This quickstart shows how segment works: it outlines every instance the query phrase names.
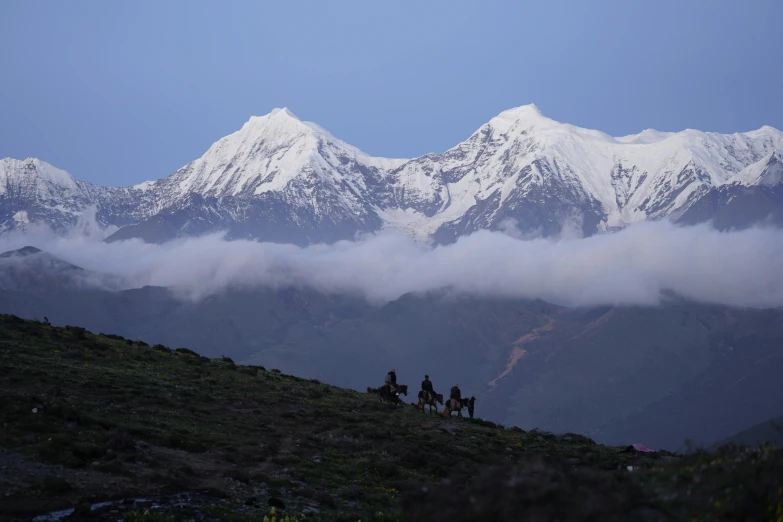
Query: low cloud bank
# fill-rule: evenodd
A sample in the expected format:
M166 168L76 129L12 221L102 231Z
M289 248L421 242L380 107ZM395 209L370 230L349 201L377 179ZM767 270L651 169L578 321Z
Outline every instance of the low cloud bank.
M763 307L783 306L783 229L757 228L734 232L719 232L706 225L679 228L665 221L635 225L619 232L585 238L525 239L501 232L480 231L447 246L426 246L398 234L384 233L329 245L298 246L247 241L227 241L219 234L173 241L159 246L135 240L106 244L99 241L95 232L58 237L48 232L0 237L0 253L30 244L86 269L120 275L130 287L153 285L173 287L189 299L199 299L229 288L257 285L280 286L309 286L327 292L347 292L359 294L374 302L390 301L408 292L422 292L446 288L471 295L536 298L567 305L658 304L663 290L671 290L684 297L700 301L738 306Z

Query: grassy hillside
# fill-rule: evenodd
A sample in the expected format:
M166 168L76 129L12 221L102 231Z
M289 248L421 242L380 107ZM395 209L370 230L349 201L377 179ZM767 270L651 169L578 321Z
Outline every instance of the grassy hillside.
M171 346L185 346L207 357L229 356L238 362L271 366L293 374L359 390L377 384L390 367L396 367L401 378L417 384L427 372L440 392L459 381L466 393L479 397L485 418L530 429L538 426L556 432L578 431L606 443L643 443L650 447L678 450L687 438L709 444L783 412L778 397L783 396L783 309L761 310L731 308L670 299L658 307L564 308L540 301L460 297L434 293L424 296L406 295L383 306L373 306L357 297L325 294L311 289L271 289L262 287L232 290L198 301L180 300L170 289L147 287L119 292L93 291L22 292L0 291L0 310L31 319L49 317L54 324L71 324Z
M678 456L664 453L644 454L620 447L607 447L575 434L560 436L499 426L477 419L449 419L419 411L409 405L380 404L377 397L283 374L258 366L240 366L227 359L207 359L185 349L149 346L114 336L94 335L78 328L61 328L0 315L0 518L26 520L39 513L60 510L78 520L264 520L271 510L304 520L386 521L583 520L783 520L783 453L775 448L725 449L721 453ZM368 384L375 385L378 378L368 375Z

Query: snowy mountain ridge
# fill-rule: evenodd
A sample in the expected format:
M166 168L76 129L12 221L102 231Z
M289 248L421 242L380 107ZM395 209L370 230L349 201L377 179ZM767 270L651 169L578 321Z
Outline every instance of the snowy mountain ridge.
M408 160L375 158L340 140L316 124L301 121L286 108L250 118L239 130L217 141L202 156L165 178L125 188L103 187L74 179L70 174L36 159L0 159L0 230L23 229L38 220L59 231L69 227L87 206L97 205L99 222L121 228L112 239L139 237L152 242L217 230L229 230L230 236L303 243L351 238L357 233L393 227L422 239L448 242L475 230L502 228L511 218L520 231L550 235L559 233L565 220L578 220L587 235L650 219L705 220L746 198L763 198L765 208L776 217L781 203L783 133L771 127L729 135L699 131L661 132L649 129L634 135L619 137L550 120L531 104L504 111L474 132L467 140L446 151Z
M437 214L421 225L452 226L458 235L476 228L490 228L505 217L517 218L518 214L544 228L553 226L550 210L567 201L563 212L576 211L595 225L596 231L621 227L643 220L678 216L710 188L729 183L744 169L756 164L761 168L767 156L783 149L783 133L768 126L753 132L727 135L690 130L677 133L664 133L648 130L636 135L614 138L602 132L559 123L542 115L534 104L503 112L476 131L469 139L442 154L431 154L408 162L392 173L396 183L405 193L405 200L397 202L397 208L412 209L415 215L421 209L437 207ZM482 202L491 202L480 213L474 210ZM530 208L541 217L530 216Z
M305 175L315 175L326 179L335 170L340 180L347 177L344 167L345 160L382 171L396 167L406 161L372 157L337 139L316 124L301 121L287 109L274 109L269 115L251 117L240 130L225 137L213 144L203 156L180 169L171 177L160 182L173 186L177 194L197 193L206 196L250 196L272 191L282 191L290 181ZM361 182L361 176L354 181Z

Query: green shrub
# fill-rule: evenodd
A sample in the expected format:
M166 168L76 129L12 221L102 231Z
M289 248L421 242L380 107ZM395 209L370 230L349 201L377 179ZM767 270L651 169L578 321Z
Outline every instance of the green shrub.
M589 445L596 445L595 441L588 437L584 435L573 433L564 433L560 438L565 441L571 441Z
M55 494L64 493L72 490L72 487L68 481L60 477L51 475L47 476L39 483L38 488L45 492Z
M87 332L85 328L81 327L68 325L64 329L73 335L78 338L85 338Z
M405 520L398 515L391 513L377 512L373 514L361 519L361 522L402 522Z
M147 510L143 512L129 512L123 515L123 522L173 522L176 520L174 516L161 513L157 513Z
M373 468L376 473L380 476L385 479L392 478L396 477L400 475L400 471L396 465L390 462L386 461L379 461L374 464Z
M250 478L247 472L237 469L231 469L223 472L223 477L229 478L246 484L250 482Z
M105 452L103 448L99 446L93 444L87 443L80 443L75 445L74 444L72 451L73 455L83 460L93 460L98 458L102 456Z
M263 516L263 522L299 522L300 520L298 517L294 516L278 514L275 507L271 507L270 511Z

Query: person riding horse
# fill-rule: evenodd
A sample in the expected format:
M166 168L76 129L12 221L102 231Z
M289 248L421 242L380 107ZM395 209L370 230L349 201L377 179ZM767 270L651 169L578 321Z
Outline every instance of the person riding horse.
M459 417L463 417L461 411L464 406L463 400L461 396L461 391L458 384L455 384L451 389L450 394L450 398L445 404L443 413L444 417L450 416L451 412L456 411Z
M434 391L432 383L429 379L429 375L425 375L425 378L423 382L422 380L421 386L421 390L428 393L432 396L437 395Z
M426 404L437 411L437 403L443 404L443 397L435 392L432 383L429 379L429 375L425 375L425 379L421 384L421 390L419 393L419 401L418 405L423 411Z
M462 400L461 395L461 391L458 384L455 384L452 388L450 394L450 399L456 400L461 406Z
M396 369L392 368L387 374L385 379L385 383L389 386L390 391L392 394L396 393L397 389Z

